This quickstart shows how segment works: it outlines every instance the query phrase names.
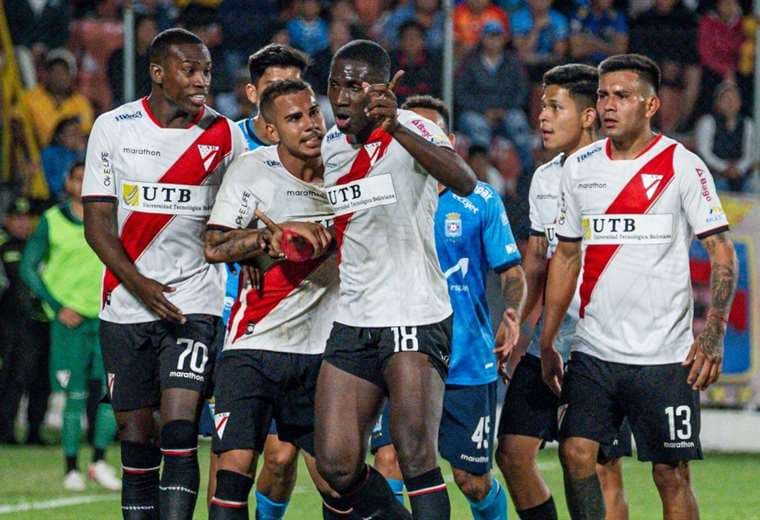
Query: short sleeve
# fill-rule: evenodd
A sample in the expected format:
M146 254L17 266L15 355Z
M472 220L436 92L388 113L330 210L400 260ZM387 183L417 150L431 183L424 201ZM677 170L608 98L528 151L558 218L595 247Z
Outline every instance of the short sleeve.
M537 198L538 194L538 179L539 175L538 170L532 176L529 192L529 208L530 230L530 234L543 236L546 231L538 210L538 202Z
M434 145L448 148L453 150L453 146L447 134L433 122L414 113L410 113L410 117L405 120L400 121L405 127Z
M582 238L582 217L581 208L575 192L573 188L574 184L572 170L566 170L562 176L558 214L557 230L556 232L558 241L580 241Z
M690 226L698 238L702 239L714 234L728 229L729 224L716 190L713 178L706 164L696 155L691 152L679 147L674 158L676 172L682 205Z
M113 159L113 149L111 143L111 138L107 115L104 114L97 119L88 140L85 161L85 170L82 187L82 197L86 200L111 200L117 197L115 176L112 163Z
M258 204L258 199L254 194L250 179L250 159L247 155L234 160L223 179L215 200L213 208L207 224L207 228L232 229L246 228L254 218L254 214Z
M479 183L476 190L482 188L490 194L485 200L484 222L482 228L482 238L489 266L496 272L502 272L521 263L521 257L512 232L504 204L494 189L490 186Z

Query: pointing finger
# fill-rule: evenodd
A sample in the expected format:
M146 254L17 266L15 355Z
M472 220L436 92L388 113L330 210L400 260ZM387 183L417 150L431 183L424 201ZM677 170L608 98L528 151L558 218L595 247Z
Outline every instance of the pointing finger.
M395 93L397 87L401 79L405 73L404 70L398 70L394 75L390 83L388 88L393 92Z

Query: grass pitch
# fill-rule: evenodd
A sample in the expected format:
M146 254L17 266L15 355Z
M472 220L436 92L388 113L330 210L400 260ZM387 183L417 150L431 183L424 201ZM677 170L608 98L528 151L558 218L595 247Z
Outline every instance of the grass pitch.
M121 518L118 494L105 492L90 482L85 493L69 493L62 489L63 457L60 448L0 447L0 519L20 520L105 520ZM693 481L704 520L760 520L760 455L739 454L735 455L707 454L706 460L692 463ZM624 465L624 478L632 520L653 520L661 517L659 498L651 478L650 465L626 458ZM314 490L305 467L300 463L298 482L286 516L287 520L300 520L321 519L320 499ZM556 450L545 450L540 455L539 464L553 492L562 518L569 518L564 503L561 468L558 462ZM467 503L452 481L446 463L442 461L449 487L452 504L452 520L466 520L471 517ZM202 487L195 518L205 520L205 489L209 443L203 442L199 450L202 467ZM118 467L118 449L115 444L108 452L108 461ZM84 470L92 452L86 448L80 458L80 465ZM510 519L518 518L510 503Z

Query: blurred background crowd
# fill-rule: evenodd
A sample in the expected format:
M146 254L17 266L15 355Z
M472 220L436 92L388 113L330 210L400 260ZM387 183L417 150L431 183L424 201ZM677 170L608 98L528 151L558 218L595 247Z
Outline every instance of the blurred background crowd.
M520 240L528 237L528 189L533 168L546 160L536 129L540 107L542 73L555 65L572 61L595 64L611 54L640 52L656 59L663 71L662 106L655 124L660 131L680 139L699 153L712 170L720 189L741 192L758 191L752 119L756 20L748 0L458 0L454 7L454 127L458 136L457 147L481 179L491 183L504 197L514 232ZM44 315L19 303L35 301L15 271L24 243L34 229L35 215L65 197L64 181L72 166L81 161L95 116L124 102L124 45L123 2L116 0L5 0L0 63L2 70L2 178L0 204L3 226L0 242L6 285L0 304L5 337L22 324L31 332ZM214 64L210 105L234 120L251 116L254 109L245 94L248 55L269 42L287 43L308 53L313 61L307 75L331 119L325 95L331 57L340 46L357 37L378 40L391 53L393 68L407 71L398 90L400 100L415 94L442 95L442 62L445 16L438 0L143 0L134 2L135 82L138 97L150 92L147 50L152 39L160 30L179 25L199 35L210 49ZM0 410L0 442L14 439L11 422L16 409ZM0 396L15 382L8 373L9 357L0 371ZM38 422L41 411L30 406L30 419ZM35 371L46 371L34 360Z

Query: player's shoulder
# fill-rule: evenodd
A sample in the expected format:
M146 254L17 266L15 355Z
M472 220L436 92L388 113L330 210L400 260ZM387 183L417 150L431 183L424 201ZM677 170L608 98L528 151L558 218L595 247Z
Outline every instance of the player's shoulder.
M493 186L486 182L481 181L477 181L476 185L472 193L468 197L469 199L482 206L488 206L496 204L500 201L500 197L497 191Z
M126 103L101 114L96 118L95 123L96 127L101 128L112 128L135 125L135 124L144 123L144 120L149 117L144 108L142 99Z
M321 147L323 157L331 154L345 147L350 146L344 133L340 131L337 125L333 125L324 136Z
M283 168L277 150L277 145L265 145L244 152L236 159L236 163L246 169L253 168L257 169L257 176L260 170L277 169Z
M403 109L399 109L397 113L397 117L400 124L415 133L438 146L445 146L452 147L449 138L441 128L432 121L410 110Z
M592 163L604 160L604 150L607 143L607 139L601 139L581 148L566 158L564 165L565 171L572 173L583 171L583 166Z
M663 136L663 144L666 149L669 146L674 146L673 155L673 165L677 172L681 166L700 166L704 164L702 159L694 152L681 142L674 139Z
M531 182L535 182L549 175L553 175L562 171L565 155L563 151L549 161L542 164L535 169Z

